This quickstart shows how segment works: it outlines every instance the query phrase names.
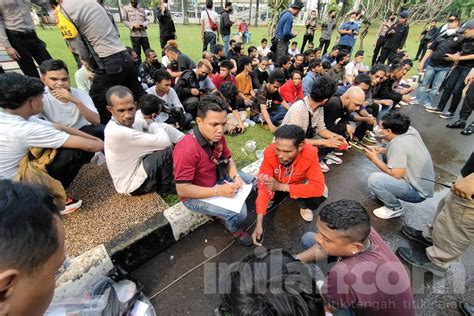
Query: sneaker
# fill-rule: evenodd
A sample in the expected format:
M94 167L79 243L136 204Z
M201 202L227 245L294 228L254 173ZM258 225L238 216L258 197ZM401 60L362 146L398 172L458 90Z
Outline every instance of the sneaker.
M335 150L333 153L334 155L338 156L342 156L345 154L341 151L339 151Z
M66 215L74 212L82 206L82 200L76 199L74 199L70 197L68 197L66 201L66 206L64 210L60 211L61 216L62 215Z
M241 229L240 229L235 232L231 234L234 238L236 240L240 243L245 246L249 246L253 244L252 238L251 237L245 230Z
M379 208L378 208L373 211L374 215L382 219L390 219L398 217L402 215L402 212L403 208L396 210L391 209L384 206L383 206Z
M462 315L465 316L473 316L474 314L474 305L464 301L458 301L458 308Z
M338 157L333 153L330 153L326 155L325 159L327 164L334 164L339 165L343 163L342 159Z
M406 225L404 226L403 226L401 230L402 234L406 236L409 240L415 241L422 244L426 247L429 247L433 245L432 242L431 242L424 237L421 230L418 230Z
M350 139L349 144L352 146L350 147L354 147L355 149L362 150L363 152L363 148L359 143L359 141L351 140Z
M442 113L440 116L439 114L440 118L446 119L450 119L453 118L455 114L453 113L447 112Z
M320 166L323 173L326 173L330 171L330 169L327 164L323 161L320 161Z
M373 144L377 143L377 141L375 137L370 136L366 135L367 136L364 136L363 140L367 141L368 142Z
M300 214L304 221L305 220L307 222L312 222L314 217L313 214L312 210L308 209L300 209Z
M414 266L428 271L439 277L443 277L448 269L439 266L430 261L425 252L418 256L415 256L410 248L403 247L399 247L396 252L397 255L407 263L412 266Z
M446 125L447 128L458 129L464 129L466 126L466 122L461 120L457 120L457 121L450 123Z
M436 108L438 107L426 106L425 109L425 111L431 113L435 113L439 114L443 113L443 110Z
M474 122L473 122L462 131L461 132L462 135L469 135L473 134L474 130Z

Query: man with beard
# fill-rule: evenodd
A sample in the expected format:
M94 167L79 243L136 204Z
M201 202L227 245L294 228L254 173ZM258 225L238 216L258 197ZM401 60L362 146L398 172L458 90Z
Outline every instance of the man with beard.
M139 75L141 79L142 84L146 85L148 89L149 88L156 84L153 78L153 72L160 69L165 69L163 65L158 61L156 52L152 49L147 49L145 52L146 60L140 65L139 70Z

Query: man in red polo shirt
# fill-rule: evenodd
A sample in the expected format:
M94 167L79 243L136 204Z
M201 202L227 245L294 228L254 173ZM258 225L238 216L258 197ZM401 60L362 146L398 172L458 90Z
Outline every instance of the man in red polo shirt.
M180 141L176 146L173 153L174 171L177 192L186 207L192 211L220 218L224 221L226 228L237 240L246 245L251 245L252 241L248 233L243 229L239 227L247 215L247 209L245 203L239 213L204 202L200 199L217 196L234 197L243 184L255 182L254 178L249 175L239 172L224 139L224 131L227 120L227 106L224 99L214 95L206 95L199 100L196 122L197 126Z
M235 85L236 85L236 80L234 76L233 76L231 72L234 67L234 64L229 60L225 60L220 63L220 69L219 73L214 75L212 79L212 81L217 89L220 89L222 85L226 82L230 82Z
M275 142L267 147L264 153L264 158L259 172L258 191L258 196L256 202L256 207L257 219L255 229L252 235L253 243L259 246L263 231L263 218L266 212L270 200L277 201L282 200L287 193L291 198L296 200L300 209L300 214L305 221L310 222L313 220L313 212L325 199L324 195L325 187L323 174L320 167L316 148L309 144L305 143L305 133L300 126L290 124L278 128L275 133Z

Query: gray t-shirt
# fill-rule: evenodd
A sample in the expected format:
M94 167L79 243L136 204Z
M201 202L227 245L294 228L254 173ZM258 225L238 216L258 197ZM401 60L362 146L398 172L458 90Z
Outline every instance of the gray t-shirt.
M410 126L407 132L392 139L388 146L387 159L388 157L388 167L392 169L399 168L405 168L406 170L404 177L402 178L412 185L419 193L422 197L427 198L433 196L434 187L434 183L420 178L424 178L434 180L435 177L432 160L430 154L417 130Z

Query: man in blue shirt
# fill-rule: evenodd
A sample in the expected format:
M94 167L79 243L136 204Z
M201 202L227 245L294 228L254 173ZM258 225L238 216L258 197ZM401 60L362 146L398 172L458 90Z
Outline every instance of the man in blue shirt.
M281 14L277 25L276 30L275 40L277 41L276 46L276 55L274 60L279 60L280 57L288 54L289 41L298 35L291 33L292 29L294 17L300 12L304 5L303 3L297 0L291 5L289 9Z
M340 38L338 43L340 50L345 50L350 53L351 53L356 40L356 36L358 35L359 31L359 25L356 20L357 12L351 12L349 15L349 21L343 22L338 31L340 35Z

